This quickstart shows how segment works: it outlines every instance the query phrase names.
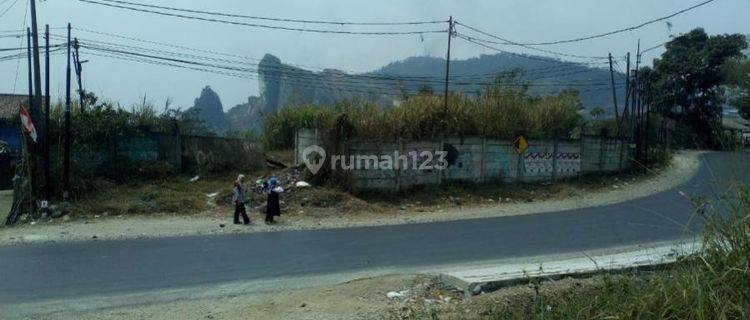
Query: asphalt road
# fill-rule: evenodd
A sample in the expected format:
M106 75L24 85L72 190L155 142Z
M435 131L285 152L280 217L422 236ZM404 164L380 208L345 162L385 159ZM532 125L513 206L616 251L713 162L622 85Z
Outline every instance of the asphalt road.
M237 281L354 271L374 268L426 266L593 250L694 237L700 231L702 220L694 216L689 199L681 194L714 197L728 181L750 182L749 152L739 153L714 153L703 155L698 175L687 183L675 189L620 204L551 213L420 224L311 231L292 231L230 235L9 246L0 247L0 305L63 298L125 293Z

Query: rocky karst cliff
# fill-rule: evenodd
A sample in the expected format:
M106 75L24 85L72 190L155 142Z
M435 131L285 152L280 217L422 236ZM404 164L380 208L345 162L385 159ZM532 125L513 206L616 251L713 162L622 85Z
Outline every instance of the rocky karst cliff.
M220 99L217 93L210 88L210 85L203 88L199 97L195 99L194 106L186 111L186 116L201 120L202 120L207 128L219 135L222 135L231 129L229 125L229 121L225 113Z

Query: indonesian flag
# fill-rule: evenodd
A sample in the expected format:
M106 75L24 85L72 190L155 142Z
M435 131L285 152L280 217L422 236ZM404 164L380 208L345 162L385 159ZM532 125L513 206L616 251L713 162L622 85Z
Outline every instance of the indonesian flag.
M37 140L37 133L35 127L33 123L30 115L27 109L23 106L20 107L20 111L21 121L22 125L29 135L34 142L38 141Z

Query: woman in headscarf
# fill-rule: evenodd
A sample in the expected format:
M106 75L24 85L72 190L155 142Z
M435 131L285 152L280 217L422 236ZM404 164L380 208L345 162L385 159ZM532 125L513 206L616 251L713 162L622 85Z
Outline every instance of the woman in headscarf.
M242 185L244 179L244 175L240 174L237 178L234 183L233 192L233 201L235 205L234 220L234 224L240 224L239 217L241 213L245 226L251 223L251 222L246 212L245 204L246 202L246 198L244 189Z
M275 177L271 177L268 182L268 192L265 223L270 224L274 223L274 216L280 216L280 205L279 194L284 191L279 184Z

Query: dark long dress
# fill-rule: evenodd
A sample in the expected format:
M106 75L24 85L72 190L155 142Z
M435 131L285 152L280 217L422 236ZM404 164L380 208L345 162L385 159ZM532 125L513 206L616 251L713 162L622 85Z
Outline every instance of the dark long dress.
M274 191L269 191L267 199L266 221L273 221L273 216L280 216L280 208L279 193Z

